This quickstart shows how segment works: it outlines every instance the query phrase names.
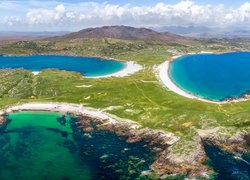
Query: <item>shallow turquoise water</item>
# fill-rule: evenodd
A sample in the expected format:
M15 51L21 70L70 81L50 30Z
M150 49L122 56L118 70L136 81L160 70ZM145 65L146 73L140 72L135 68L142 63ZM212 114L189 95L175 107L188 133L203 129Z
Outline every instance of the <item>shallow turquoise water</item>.
M122 179L127 178L132 179L139 178L141 171L149 169L149 165L153 162L153 154L143 142L137 143L127 143L125 138L117 136L113 133L105 131L94 131L90 133L85 132L76 127L77 118L69 116L64 116L60 113L44 112L27 112L23 112L13 113L8 116L8 121L0 129L0 180L28 179L62 179L68 180L73 179Z
M82 57L68 56L59 56L39 55L35 55L33 56L0 56L0 69L9 68L22 68L34 71L39 71L44 69L53 68L63 70L80 72L82 74L86 76L102 76L117 72L121 70L126 66L125 63L117 61L99 59L99 58Z
M244 94L249 93L250 89L250 52L232 52L234 53L216 54L201 54L189 55L178 58L170 64L169 74L174 83L176 83L179 87L188 92L197 96L217 101L221 101L227 98L237 98Z

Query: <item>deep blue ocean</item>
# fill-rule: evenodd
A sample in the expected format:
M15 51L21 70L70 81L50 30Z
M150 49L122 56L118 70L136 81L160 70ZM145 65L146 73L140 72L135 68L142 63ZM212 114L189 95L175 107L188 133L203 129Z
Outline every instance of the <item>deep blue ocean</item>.
M201 54L189 55L178 58L170 64L169 74L174 83L175 83L184 90L188 92L197 96L217 101L221 101L227 98L237 98L244 94L249 93L250 89L250 52L232 52L234 53L216 54Z
M206 164L212 168L215 172L213 177L211 177L211 179L220 180L250 180L250 155L248 154L243 154L239 155L239 158L236 158L233 154L227 153L223 151L219 148L215 146L205 142L204 147L206 153L209 158Z
M84 57L66 56L60 56L40 55L36 55L32 56L0 56L0 69L9 68L22 68L34 71L39 71L44 69L53 68L63 70L79 72L85 76L102 76L117 72L121 70L126 66L125 63L117 61L105 60L97 58Z

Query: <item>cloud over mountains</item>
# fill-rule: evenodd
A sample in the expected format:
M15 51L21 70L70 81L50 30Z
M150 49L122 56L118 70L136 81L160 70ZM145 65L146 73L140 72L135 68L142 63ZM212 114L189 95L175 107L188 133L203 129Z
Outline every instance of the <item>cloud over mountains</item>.
M33 1L22 2L14 1L4 1L0 2L0 26L5 27L13 27L40 28L50 28L60 30L63 28L65 30L71 30L93 26L114 25L147 26L145 27L170 26L201 26L218 27L223 28L233 26L239 26L250 27L250 3L245 3L237 8L226 8L223 4L215 5L200 5L188 0L183 0L176 4L172 5L164 3L160 3L150 6L117 5L106 3L95 3L91 2L79 3L64 3L53 1L49 2Z

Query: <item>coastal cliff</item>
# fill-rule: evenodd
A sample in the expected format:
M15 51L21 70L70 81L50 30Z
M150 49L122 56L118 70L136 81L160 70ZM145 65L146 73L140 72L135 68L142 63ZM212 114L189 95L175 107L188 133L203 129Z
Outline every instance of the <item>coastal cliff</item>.
M212 144L221 148L223 151L235 154L235 155L245 153L249 154L250 152L250 131L242 131L244 132L239 132L234 135L230 137L222 137L219 135L215 133L212 133L201 137L204 142Z

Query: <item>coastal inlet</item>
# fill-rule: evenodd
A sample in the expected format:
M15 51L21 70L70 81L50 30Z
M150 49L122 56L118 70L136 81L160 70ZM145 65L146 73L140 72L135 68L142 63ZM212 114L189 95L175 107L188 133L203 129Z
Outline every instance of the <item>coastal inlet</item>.
M45 69L57 69L62 70L79 72L86 77L99 78L99 77L124 76L134 73L142 69L140 65L135 63L131 61L129 62L125 62L114 60L110 60L98 58L90 57L71 56L53 55L33 55L31 56L0 56L0 69L4 69L9 68L13 69L19 68L23 68L28 70L32 70L34 74L36 74Z
M183 56L174 59L174 61L170 62L168 66L163 66L167 68L165 68L165 74L161 73L161 79L168 88L181 95L187 97L195 99L203 100L203 101L219 103L226 102L238 99L244 99L248 98L249 93L250 89L250 70L250 52L232 52L234 53L212 54L195 54Z
M171 146L177 142L179 138L170 133L146 128L141 128L136 124L130 121L116 120L100 111L74 104L52 103L30 103L9 107L1 111L0 128L0 159L2 163L0 165L0 179L30 179L30 177L37 179L114 179L164 179L168 178L181 179L188 177L219 179L226 175L230 178L239 177L243 176L248 178L250 173L249 162L249 154L245 153L237 157L220 149L214 141L210 144L206 144L209 140L197 138L197 143L196 150L191 156L181 157L186 161L180 162L179 157L171 153ZM239 143L236 147L242 147Z
M148 170L150 165L154 160L154 155L144 142L127 143L125 137L118 137L115 133L103 130L98 131L91 128L83 128L78 122L80 118L72 115L67 115L60 113L36 111L23 111L12 113L7 115L7 121L1 126L0 143L0 179L4 180L25 179L60 179L122 179L127 178L134 179L138 178L147 179L140 176L142 172ZM81 120L88 121L89 117L81 117Z

